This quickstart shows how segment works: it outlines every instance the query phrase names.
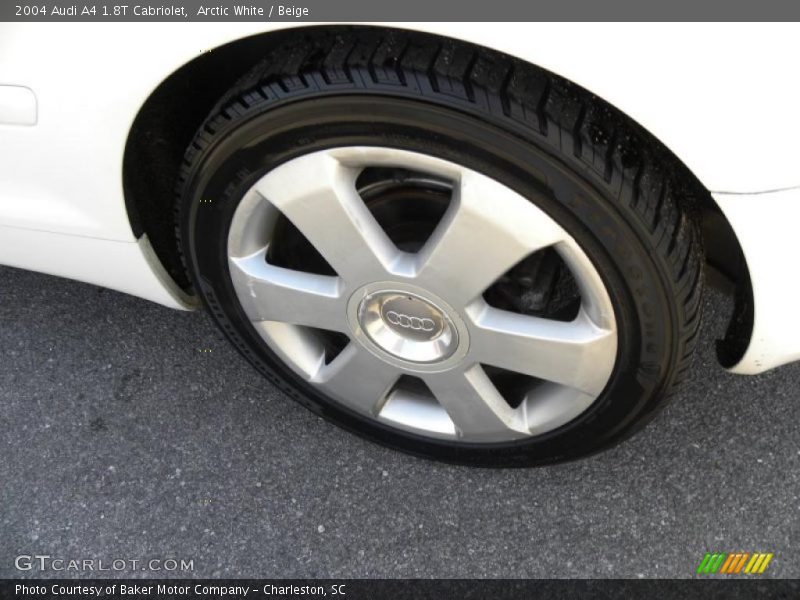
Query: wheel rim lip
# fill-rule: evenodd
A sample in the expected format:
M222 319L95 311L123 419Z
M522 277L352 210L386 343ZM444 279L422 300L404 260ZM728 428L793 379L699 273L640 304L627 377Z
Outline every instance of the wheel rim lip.
M463 363L469 352L470 331L477 326L472 315L480 310L480 306L467 306L458 311L429 289L423 289L402 280L368 281L349 296L347 303L347 319L350 324L350 338L375 356L397 368L398 373L422 374L442 372ZM447 315L456 326L459 342L456 351L445 360L429 364L402 360L375 344L363 330L357 318L359 304L367 291L393 290L419 293L439 307L448 306ZM419 152L376 146L338 147L324 151L348 167L359 168L370 166L390 166L420 170L440 177L457 178L470 168ZM558 252L572 271L584 297L587 288L591 302L582 308L593 313L593 319L614 330L614 347L606 381L611 377L616 361L616 345L618 337L613 306L600 276L582 249L568 248ZM230 224L228 240L229 260L242 253L242 247L248 243L244 238L244 230L248 228L237 217L245 200L253 195L258 182L246 193ZM428 437L468 442L476 441L455 436L448 428L440 425L431 428L389 419L391 426ZM308 382L315 384L265 329L254 324L256 331L272 350L294 371ZM538 428L532 429L526 437L548 432L572 420L584 412L602 394L599 393L588 402ZM481 442L503 442L517 440L519 435L508 439L477 440ZM367 414L372 418L386 422L384 415ZM236 293L239 298L245 292L234 283ZM318 386L325 395L337 397L322 386ZM588 278L580 277L579 273L587 274L588 263ZM259 181L269 176L274 170L265 174ZM506 187L503 183L493 180L499 186Z

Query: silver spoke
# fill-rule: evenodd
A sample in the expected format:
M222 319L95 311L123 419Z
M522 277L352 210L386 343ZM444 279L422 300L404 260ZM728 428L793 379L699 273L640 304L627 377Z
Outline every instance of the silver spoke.
M446 294L451 303L463 306L477 297L506 271L531 253L565 239L569 236L548 216L533 204L509 188L480 174L465 170L461 175L449 208L418 257L418 273L415 284Z
M348 330L345 312L345 300L342 296L342 284L338 277L327 276L292 270L268 264L265 259L266 247L250 256L229 259L230 272L235 286L240 290L239 299L246 313L252 321L277 321L343 332Z
M459 436L471 440L508 439L529 436L523 412L512 408L499 393L480 365L475 365L465 370L459 369L427 375L423 379L455 424Z
M396 368L379 359L358 344L351 342L331 363L322 367L311 380L327 392L349 407L372 416L377 416L383 401L400 374Z
M575 321L563 322L518 314L493 308L480 301L478 307L471 307L469 312L475 326L471 336L472 356L481 362L571 387L595 396L602 391L613 367L616 354L616 333L612 330L600 328L582 310Z
M270 172L256 184L255 189L290 220L299 229L349 286L384 276L394 262L402 256L369 211L355 189L355 181L360 169L344 166L328 152L323 151L297 158Z

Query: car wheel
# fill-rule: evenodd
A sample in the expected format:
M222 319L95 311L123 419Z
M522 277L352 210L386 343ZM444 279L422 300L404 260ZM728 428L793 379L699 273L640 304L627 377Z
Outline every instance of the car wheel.
M698 328L703 259L700 238L691 215L692 183L682 167L647 134L590 93L536 67L465 44L415 34L370 32L308 37L274 51L220 101L189 147L180 180L178 204L181 246L196 289L222 330L248 359L287 394L329 420L382 444L431 458L484 466L522 466L548 463L589 454L624 439L648 421L689 366Z

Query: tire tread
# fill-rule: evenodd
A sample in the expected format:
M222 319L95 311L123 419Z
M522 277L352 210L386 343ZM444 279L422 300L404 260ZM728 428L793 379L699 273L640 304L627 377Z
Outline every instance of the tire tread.
M648 133L595 95L545 70L501 54L463 43L411 32L353 31L299 36L294 43L276 48L248 72L218 103L187 150L176 187L175 224L181 223L178 213L185 187L203 154L230 125L242 117L288 99L310 96L320 91L359 90L397 94L435 101L443 97L467 110L488 112L508 130L543 141L555 156L582 171L616 201L620 211L633 214L647 245L662 263L675 293L678 343L675 349L676 362L663 391L665 397L688 372L697 342L701 317L704 257L695 208L699 194L707 193L681 163ZM180 228L175 228L185 267Z

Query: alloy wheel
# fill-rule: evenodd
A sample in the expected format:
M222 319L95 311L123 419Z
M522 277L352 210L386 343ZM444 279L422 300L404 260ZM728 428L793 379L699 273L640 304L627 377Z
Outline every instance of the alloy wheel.
M346 408L391 426L427 437L482 443L513 441L554 430L580 415L600 396L614 368L618 342L614 309L599 273L571 235L534 203L498 181L460 165L424 154L391 148L353 146L318 151L287 161L261 177L247 192L234 213L228 236L229 269L239 303L258 334L295 373ZM516 267L546 252L565 264L576 287L577 309L565 319L512 310L491 300L491 290ZM363 174L386 169L414 174L415 189L432 196L447 194L445 207L432 227L412 245L390 234L391 220L379 219ZM308 268L272 258L280 255L281 223L288 223L317 251L325 267ZM498 374L522 382L511 395L498 381Z

